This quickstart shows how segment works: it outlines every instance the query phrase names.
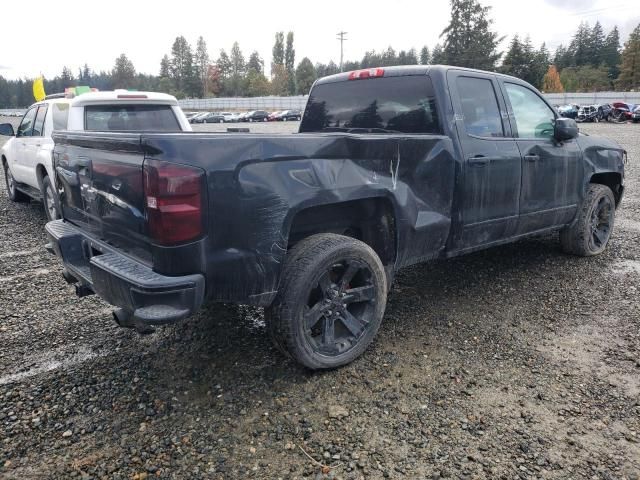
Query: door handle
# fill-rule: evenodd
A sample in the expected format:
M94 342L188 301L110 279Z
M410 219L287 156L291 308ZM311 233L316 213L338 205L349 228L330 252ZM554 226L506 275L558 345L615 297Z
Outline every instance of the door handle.
M469 157L468 160L469 166L474 167L484 167L488 165L490 161L490 157L488 157L480 155L475 155L477 156Z
M540 157L537 155L525 155L524 158L525 161L531 162L535 162L540 160Z

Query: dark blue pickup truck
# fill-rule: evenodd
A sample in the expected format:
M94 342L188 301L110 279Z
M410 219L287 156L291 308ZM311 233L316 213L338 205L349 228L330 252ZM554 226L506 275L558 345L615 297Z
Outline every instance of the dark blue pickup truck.
M372 69L343 73L317 80L311 91L298 133L273 135L244 133L55 133L54 160L63 219L46 224L52 249L63 262L63 275L83 295L95 293L117 308L114 313L118 324L143 331L190 316L206 301L234 302L265 307L269 333L280 349L310 369L334 368L352 361L365 350L379 328L394 275L401 267L432 259L451 257L558 229L563 250L581 256L600 254L607 246L624 188L624 149L610 140L579 134L574 120L560 118L535 88L515 77L445 66L412 66Z

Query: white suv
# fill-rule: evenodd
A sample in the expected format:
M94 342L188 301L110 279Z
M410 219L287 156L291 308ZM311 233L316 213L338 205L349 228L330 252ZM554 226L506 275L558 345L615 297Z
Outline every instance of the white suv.
M0 124L0 134L12 136L0 150L0 158L4 171L7 190L10 199L15 202L26 201L30 198L42 199L47 216L51 220L59 218L58 200L54 182L52 152L54 144L51 135L54 130L114 131L192 131L190 126L175 97L162 93L117 90L106 92L88 92L69 99L64 94L52 95L28 108L15 133L11 124Z

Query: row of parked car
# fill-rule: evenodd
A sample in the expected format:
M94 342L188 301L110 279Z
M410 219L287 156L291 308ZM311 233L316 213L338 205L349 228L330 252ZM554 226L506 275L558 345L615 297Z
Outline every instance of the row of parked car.
M578 122L597 122L602 121L625 122L627 121L640 122L640 104L632 104L624 102L615 102L611 104L595 104L585 105L571 104L556 106L557 111L562 117L575 119Z
M301 110L287 110L271 112L260 110L255 110L241 113L225 112L190 112L186 114L190 123L228 123L251 122L282 121L300 121L302 116Z

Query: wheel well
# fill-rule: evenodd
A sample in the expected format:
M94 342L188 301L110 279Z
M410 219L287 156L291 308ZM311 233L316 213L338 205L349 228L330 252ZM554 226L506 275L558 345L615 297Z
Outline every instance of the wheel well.
M44 177L48 176L46 169L42 164L38 164L36 168L37 179L40 190L42 190L42 182L44 178Z
M7 166L7 161L5 156L3 154L1 157L1 161L3 166Z
M318 233L335 233L358 239L369 245L378 255L384 265L390 265L395 261L396 253L396 227L392 204L387 198L371 198L311 207L297 212L292 221L289 232L288 247L290 248L302 239Z
M621 174L613 172L607 172L605 173L600 173L592 175L590 182L591 183L599 184L608 186L612 191L614 195L616 206L618 205L622 196L622 179Z

